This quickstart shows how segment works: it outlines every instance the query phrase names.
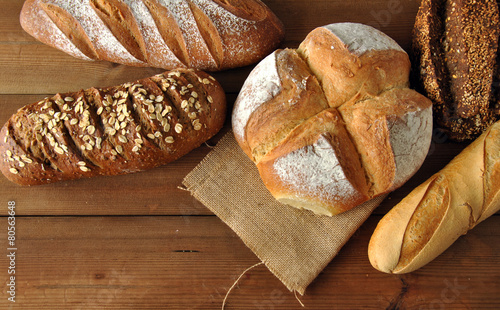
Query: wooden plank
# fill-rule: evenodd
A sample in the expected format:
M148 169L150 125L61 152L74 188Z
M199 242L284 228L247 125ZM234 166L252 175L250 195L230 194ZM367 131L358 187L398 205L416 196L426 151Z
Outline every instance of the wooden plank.
M60 182L41 186L23 187L9 182L2 176L0 180L0 197L16 201L19 207L18 211L23 215L147 215L156 214L161 215L210 214L212 213L196 200L186 191L179 189L183 179L210 151L209 145L215 145L219 138L229 130L228 124L223 131L207 143L177 161L155 169L129 175L115 176ZM418 173L401 188L395 191L375 210L374 214L384 214L405 196L414 188L440 169L456 154L464 147L459 144L447 143L435 145L435 153L426 160ZM0 209L0 214L6 215L7 210Z
M131 81L152 76L165 71L164 69L125 66L104 61L91 61L79 60L48 46L39 44L0 44L0 65L2 69L2 77L0 85L0 94L54 94L60 92L76 91L91 87L101 87L112 86ZM210 73L216 78L227 93L238 93L242 85L253 66L242 67L226 71Z
M24 2L23 0L0 0L0 6L2 9L0 21L0 44L15 42L23 42L36 43L36 40L24 31L21 26L19 21L19 17L22 6Z
M187 155L181 159L168 165L135 174L60 182L48 185L25 187L19 186L8 181L3 176L0 180L0 196L3 201L16 201L19 215L160 215L173 215L212 214L209 210L191 196L187 191L179 189L183 178L194 168L210 149L203 145L200 150ZM1 208L1 215L7 214L7 209Z
M287 47L297 47L309 32L314 28L336 22L356 22L368 24L386 33L394 39L406 50L410 49L411 33L415 17L420 1L402 0L386 1L382 0L368 1L360 1L355 4L351 1L333 0L325 0L305 1L295 0L283 2L278 0L268 0L264 1L283 22L286 29L286 41L285 43Z
M17 295L16 305L26 309L56 309L60 308L87 309L124 309L181 308L180 305L202 305L208 301L215 288L222 292L222 288L232 282L232 275L238 272L238 268L255 262L255 258L239 241L232 232L213 217L152 217L82 218L57 217L53 218L17 218L16 224L18 253L16 257ZM2 290L0 304L6 305L6 291ZM6 264L6 256L2 254L2 266ZM2 246L7 236L2 232Z
M54 94L58 92L77 91L82 88L111 86L150 76L165 70L150 68L130 67L102 61L87 61L74 58L54 48L40 44L13 44L0 44L0 65L3 69L0 90L0 94Z
M218 140L230 130L230 119L228 118L224 129L215 137L199 148L176 161L161 167L147 171L128 175L103 177L61 182L40 186L24 187L11 183L0 175L0 197L17 202L19 214L26 215L157 215L213 214L184 190L179 189L183 179L211 150L210 146L215 145ZM374 214L384 214L412 190L440 169L465 147L465 144L452 143L441 141L441 143L433 142L429 155L419 171L401 188L391 193L385 201L375 210ZM37 96L15 96L0 96L0 105L3 97L33 99ZM4 121L9 117L5 111L0 111L0 121ZM7 214L7 209L0 209L1 216Z
M212 214L209 210L191 196L189 192L180 189L184 177L202 160L221 137L230 129L230 118L228 118L225 127L221 132L192 152L174 162L152 170L127 175L102 177L61 182L39 186L26 187L9 182L4 176L0 174L0 198L7 200L14 200L18 205L19 215L147 215L158 214L163 215ZM0 106L6 107L0 110L0 123L3 124L19 108L26 104L36 102L45 95L0 95ZM7 215L7 209L0 207L0 215ZM234 100L234 96L229 96L228 100Z
M16 221L16 306L26 309L56 309L61 308L86 309L220 309L225 293L244 269L258 263L258 259L249 251L232 231L215 216L161 217L18 217ZM499 283L500 244L496 241L500 236L500 216L493 216L461 238L436 260L416 272L405 275L391 275L378 272L370 266L366 253L369 238L380 217L372 217L357 233L311 285L300 299L310 309L421 309L445 308L456 309L475 309L500 304ZM228 298L227 309L301 309L297 300L263 265L248 272ZM6 248L7 231L3 228L0 232L0 247ZM0 304L4 304L8 294L5 289L0 292ZM8 266L8 257L2 254L1 265Z
M500 217L496 216L484 222L466 235L462 237L440 256L426 266L412 273L403 275L390 275L378 272L369 265L366 252L370 236L378 221L379 217L372 216L359 230L311 287L308 293L331 298L330 302L337 304L337 300L341 300L339 309L358 309L362 308L375 309L476 309L499 304L500 298L499 276L495 266L500 258L497 246L491 243L498 238L500 232L497 226ZM328 287L322 285L323 281L333 285ZM327 301L321 305L327 308Z

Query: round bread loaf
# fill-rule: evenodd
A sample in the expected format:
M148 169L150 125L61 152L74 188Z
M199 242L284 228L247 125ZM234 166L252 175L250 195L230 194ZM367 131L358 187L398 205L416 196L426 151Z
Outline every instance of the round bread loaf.
M249 75L235 103L232 116L232 125L235 137L242 149L256 164L263 182L275 198L284 203L299 208L309 209L318 214L333 215L346 211L376 196L387 193L401 186L419 169L427 154L430 145L432 130L432 108L430 100L408 87L410 62L407 54L396 42L383 33L369 26L355 23L336 23L313 30L296 50L291 49L277 50L260 62Z

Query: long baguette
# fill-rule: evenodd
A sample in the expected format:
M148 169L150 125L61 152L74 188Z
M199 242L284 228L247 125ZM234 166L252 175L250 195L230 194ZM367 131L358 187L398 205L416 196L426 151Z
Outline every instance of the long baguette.
M384 272L399 274L411 272L425 265L441 254L461 236L489 217L500 209L500 122L496 122L452 160L448 165L414 190L383 217L377 226L371 238L368 249L369 259L374 268Z
M222 128L226 113L226 103L225 94L218 82L206 73L187 69L179 69L134 82L112 87L87 89L76 92L60 94L23 107L9 119L0 131L0 170L10 181L23 185L34 185L101 175L116 175L149 169L175 160L197 147L214 135Z

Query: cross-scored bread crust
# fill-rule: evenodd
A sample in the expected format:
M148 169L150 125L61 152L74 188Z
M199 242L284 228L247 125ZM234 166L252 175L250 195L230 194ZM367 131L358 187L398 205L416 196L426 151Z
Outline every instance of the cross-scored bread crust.
M374 197L390 192L403 184L419 169L429 149L432 130L432 109L430 100L408 88L410 64L408 56L394 41L379 31L361 24L341 23L318 28L312 31L296 50L277 50L256 66L245 83L235 103L232 118L236 140L249 157L256 163L263 181L274 197L283 202L299 208L307 208L318 214L334 215L350 209Z

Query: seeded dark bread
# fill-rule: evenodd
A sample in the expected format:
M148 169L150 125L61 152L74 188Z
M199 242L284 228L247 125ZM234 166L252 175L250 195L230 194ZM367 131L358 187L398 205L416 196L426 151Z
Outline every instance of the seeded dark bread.
M76 92L60 94L23 107L9 119L0 131L0 170L10 181L23 185L34 185L101 175L114 175L130 173L156 167L175 160L191 151L213 136L222 128L226 114L226 103L225 94L219 83L212 77L204 72L187 69L178 69L134 82L112 87L87 89Z
M243 150L256 165L263 181L269 191L277 200L289 205L329 216L344 212L370 199L387 193L401 186L419 169L427 154L432 134L432 102L409 87L410 60L406 52L393 40L383 33L369 26L355 23L337 23L318 28L309 33L298 49L279 49L262 60L249 75L235 103L232 115L232 125L235 138Z
M433 102L436 125L445 130L451 139L459 141L474 139L493 123L500 118L499 59L498 47L500 31L499 10L497 1L493 0L468 1L462 0L423 0L417 14L413 32L413 42L412 51L416 80L423 93L427 95Z
M75 0L71 1L53 0L26 0L20 15L20 21L24 30L41 42L59 49L75 57L88 60L104 60L134 66L146 66L162 68L168 70L181 67L187 67L210 71L220 70L248 65L256 62L274 50L284 37L284 28L281 22L261 0L192 0L188 1L156 0L123 1L117 0Z

